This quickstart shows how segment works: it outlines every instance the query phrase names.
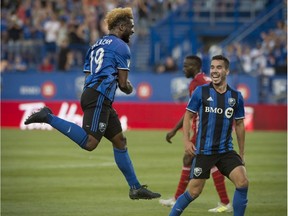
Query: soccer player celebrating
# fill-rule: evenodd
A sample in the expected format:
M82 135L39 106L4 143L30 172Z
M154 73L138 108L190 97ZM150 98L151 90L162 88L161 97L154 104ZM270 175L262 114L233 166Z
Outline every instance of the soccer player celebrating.
M130 40L130 36L134 33L134 22L131 8L115 8L106 15L105 20L108 26L109 34L98 40L94 45L90 47L85 57L84 70L86 77L84 88L81 98L81 106L84 113L82 128L75 124L64 120L55 116L49 108L45 107L34 113L25 121L25 124L38 123L47 123L68 137L76 143L82 148L88 151L92 151L97 147L103 136L113 143L114 157L117 165L125 177L127 182L130 187L129 196L132 199L148 199L159 198L161 195L148 190L146 185L141 185L137 178L127 150L126 138L124 137L118 116L112 105L117 87L124 93L129 94L133 92L133 87L128 78L130 59L131 57L130 50L127 44Z
M189 86L189 91L190 97L193 92L198 86L206 84L211 82L211 79L204 74L201 70L202 64L202 60L197 56L187 56L184 60L183 66L183 70L185 74L186 78L193 78ZM217 207L207 210L210 212L230 212L233 210L229 200L225 185L225 178L215 166L211 170L211 172L217 192L220 198L220 201ZM159 203L165 206L171 207L175 204L176 200L180 195L184 193L188 184L190 176L190 170L193 156L184 152L183 161L183 165L181 175L176 192L175 191L174 197L167 199L160 199ZM182 117L171 131L167 133L166 138L167 142L171 143L171 139L175 136L178 130L182 128L183 124L184 115ZM197 125L197 116L195 115L192 121L192 128L193 134L191 140L194 145L196 141Z
M244 164L244 150L245 138L244 115L244 105L243 98L240 92L231 88L227 83L226 77L229 73L229 60L225 57L221 55L217 55L212 58L210 69L210 77L213 79L211 83L197 87L193 93L187 106L186 111L184 116L183 127L185 150L187 154L195 156L192 163L191 170L191 178L188 184L188 190L179 196L169 215L174 216L181 215L187 206L200 195L204 187L206 180L209 179L211 167L216 166L222 174L229 178L234 184L236 188L234 193L233 202L233 206L234 216L244 216L247 203L248 181ZM191 141L190 136L191 121L197 112L199 116L198 130L195 144ZM232 135L232 125L235 120L235 128L239 150L239 155L233 150Z

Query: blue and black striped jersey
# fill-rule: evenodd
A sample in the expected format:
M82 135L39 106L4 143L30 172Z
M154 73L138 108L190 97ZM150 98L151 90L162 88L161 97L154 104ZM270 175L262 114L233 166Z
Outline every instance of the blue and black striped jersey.
M93 88L100 92L110 100L114 101L115 92L117 88L118 84L117 80L118 76L118 69L129 70L130 60L131 56L129 47L124 41L114 35L107 35L97 41L88 51L85 58L84 68L83 72L89 72L90 74L85 81L84 89L88 87Z
M233 119L244 119L245 116L244 111L244 103L243 98L240 92L231 88L230 86L227 86L227 89L225 93L221 94L216 91L211 83L196 88L191 97L186 109L191 112L198 113L199 117L199 121L196 144L196 154L203 154L208 155L227 152L233 150L232 135Z

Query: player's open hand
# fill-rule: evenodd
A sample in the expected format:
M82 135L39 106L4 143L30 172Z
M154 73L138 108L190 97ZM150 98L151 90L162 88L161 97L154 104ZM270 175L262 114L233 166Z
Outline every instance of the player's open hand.
M196 148L194 144L190 141L184 141L185 148L185 152L190 155L193 156L195 155Z
M171 138L175 136L176 132L175 131L171 131L167 133L166 136L166 140L168 143L172 143Z

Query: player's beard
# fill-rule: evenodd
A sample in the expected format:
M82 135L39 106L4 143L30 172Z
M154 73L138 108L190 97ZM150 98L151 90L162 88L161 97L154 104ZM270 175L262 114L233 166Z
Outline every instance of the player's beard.
M124 35L122 38L123 41L127 43L131 42L130 41L130 35Z
M130 41L130 36L132 35L129 31L125 31L122 36L122 40L127 43L131 42Z

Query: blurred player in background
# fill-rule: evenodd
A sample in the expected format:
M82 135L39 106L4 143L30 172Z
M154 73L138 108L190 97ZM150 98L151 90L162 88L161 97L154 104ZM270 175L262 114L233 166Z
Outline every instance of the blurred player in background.
M131 36L134 32L134 22L131 8L117 8L107 13L105 20L108 26L109 34L98 40L87 52L84 65L84 72L86 76L84 88L81 98L81 106L84 113L82 128L75 124L64 120L55 116L49 108L45 107L30 116L25 122L25 124L36 123L47 123L75 142L82 148L88 151L92 151L97 147L103 136L113 143L114 157L117 165L125 177L127 182L130 187L129 196L132 199L149 199L158 198L162 195L149 191L146 185L141 185L137 178L127 150L126 138L124 137L118 116L112 105L117 87L123 92L127 94L132 93L133 88L128 78L129 68L131 55L128 45Z
M183 128L185 148L185 153L189 155L194 156L191 168L191 178L186 192L179 196L170 213L170 216L180 216L187 206L200 195L204 187L206 181L210 176L210 171L215 165L219 169L221 173L230 179L235 185L235 191L233 199L233 206L234 216L244 216L247 203L248 181L244 164L245 127L244 126L244 103L243 98L240 92L231 88L227 83L226 77L229 73L229 60L225 57L221 55L213 56L210 67L210 76L213 82L197 87L193 93L187 106L183 122ZM191 141L190 133L191 127L191 120L196 117L198 112L199 118L199 124L197 132L196 142ZM239 155L233 150L232 135L232 127L235 120L235 128L239 150Z
M208 83L212 80L202 72L201 73L202 61L198 56L187 56L184 60L183 66L183 70L185 74L186 78L193 78L189 86L189 91L190 97L196 88L197 87ZM210 212L230 212L233 210L229 200L225 185L225 178L219 171L216 167L212 167L211 171L215 186L220 199L217 207L212 209L207 210ZM159 201L163 206L173 207L178 197L185 192L187 186L190 178L190 173L193 156L186 153L184 153L183 160L183 165L180 179L174 197L167 199L160 199ZM182 117L171 131L167 133L166 138L167 142L172 143L171 140L176 134L178 130L182 128L183 124L184 115ZM197 122L199 117L195 116L192 121L192 129L193 135L191 139L192 143L196 144Z

